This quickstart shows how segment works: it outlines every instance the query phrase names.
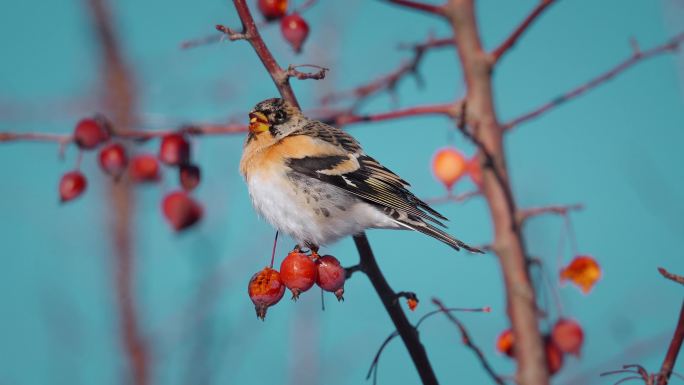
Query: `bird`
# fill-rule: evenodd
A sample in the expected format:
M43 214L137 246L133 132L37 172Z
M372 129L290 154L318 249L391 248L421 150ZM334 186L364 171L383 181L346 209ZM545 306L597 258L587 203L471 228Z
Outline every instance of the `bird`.
M457 250L462 248L477 253L483 252L453 237L438 227L446 227L441 221L447 219L409 191L409 183L365 153L358 141L343 130L305 116L298 107L281 98L271 98L258 103L249 114L249 131L245 140L239 169L247 185L252 204L259 215L268 221L278 231L288 235L297 242L296 250L306 247L316 254L320 247L373 228L414 230L434 238Z

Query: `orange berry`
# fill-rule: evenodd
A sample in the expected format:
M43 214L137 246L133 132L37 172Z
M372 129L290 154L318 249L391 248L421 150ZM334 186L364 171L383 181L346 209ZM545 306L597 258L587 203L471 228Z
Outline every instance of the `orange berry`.
M551 337L555 343L562 352L572 354L578 357L583 343L584 335L582 328L576 321L568 319L559 319L555 324L552 330Z
M505 354L509 357L514 357L514 336L512 331L513 330L509 328L500 333L497 339L496 346L497 350L501 353Z
M408 299L407 300L407 304L410 310L413 311L417 308L418 304L418 300L414 298L410 298Z
M292 250L282 262L280 268L280 277L282 282L292 293L292 298L296 300L302 292L309 290L316 281L317 271L317 265L308 255Z
M259 10L264 17L266 19L270 21L281 18L286 15L288 4L288 0L259 0L257 5Z
M477 156L473 156L467 163L467 171L468 175L474 184L480 188L482 187L482 172L479 160L478 160Z
M593 257L586 255L582 255L574 258L569 265L560 270L560 275L561 281L569 280L579 287L585 294L589 293L598 280L601 278L601 270L600 266Z
M466 160L462 153L454 148L447 147L437 151L433 157L432 162L432 168L434 175L439 181L443 183L448 190L451 190L454 184L462 177L466 170Z

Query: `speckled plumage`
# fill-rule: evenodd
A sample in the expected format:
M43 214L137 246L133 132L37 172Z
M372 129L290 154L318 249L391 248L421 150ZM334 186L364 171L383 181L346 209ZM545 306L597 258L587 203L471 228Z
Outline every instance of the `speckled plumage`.
M328 244L370 228L412 229L434 237L456 249L462 247L472 251L479 251L450 236L429 222L442 226L441 220L447 220L408 190L409 184L365 153L355 139L340 129L304 117L299 110L280 99L268 99L256 105L250 116L252 124L244 148L239 170L246 180L252 202L257 212L279 230L298 241L300 245L317 246Z

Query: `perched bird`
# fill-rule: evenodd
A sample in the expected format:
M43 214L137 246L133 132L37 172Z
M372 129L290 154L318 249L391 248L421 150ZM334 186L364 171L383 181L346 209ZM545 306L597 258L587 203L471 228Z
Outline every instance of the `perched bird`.
M439 220L447 220L408 190L409 184L370 156L366 155L357 141L343 130L305 117L298 108L281 99L273 98L258 103L250 113L249 133L246 139L240 164L240 170L247 183L250 196L256 211L277 229L295 239L299 246L306 246L316 253L319 247L370 228L399 229L415 230L442 241L457 250L463 248L473 252L482 252L454 238L434 225L445 227Z

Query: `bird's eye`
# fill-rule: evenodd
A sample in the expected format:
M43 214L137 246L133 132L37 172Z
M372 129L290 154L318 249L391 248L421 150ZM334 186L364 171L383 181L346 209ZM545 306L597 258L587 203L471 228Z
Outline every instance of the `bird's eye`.
M287 117L284 111L281 110L277 110L274 114L274 122L275 124L279 124L284 123Z

